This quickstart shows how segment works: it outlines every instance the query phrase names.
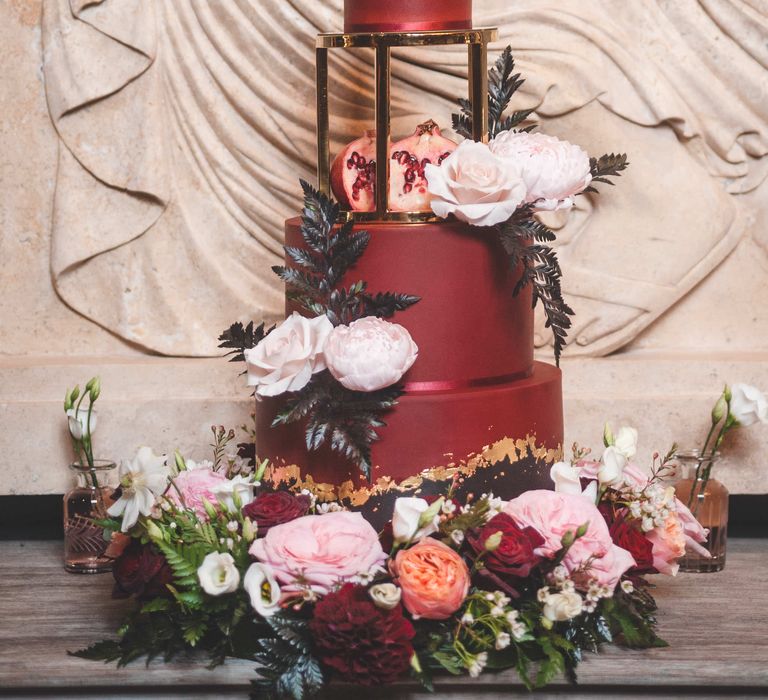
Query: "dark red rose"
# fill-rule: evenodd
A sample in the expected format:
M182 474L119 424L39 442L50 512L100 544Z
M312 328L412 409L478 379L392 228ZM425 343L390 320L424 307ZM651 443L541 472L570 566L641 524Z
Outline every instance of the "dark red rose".
M601 509L608 523L611 536L614 544L628 551L635 560L636 565L627 571L628 576L639 576L652 573L658 573L653 564L652 544L641 530L640 523L637 519L628 519L625 509L607 512Z
M545 543L544 537L532 527L521 528L509 515L502 513L495 516L483 527L467 533L466 540L477 555L485 551L485 541L497 532L502 532L500 544L496 550L485 555L482 561L485 566L479 573L493 585L516 597L518 594L515 588L518 580L529 576L530 572L541 562L541 558L533 551Z
M166 584L171 583L173 579L172 572L164 557L150 544L142 544L139 540L131 539L130 543L126 546L122 553L115 561L112 569L115 582L112 594L112 598L124 598L134 595L140 599L148 599L169 594Z
M365 588L351 584L345 584L342 588L325 596L316 606L310 625L318 655L322 663L345 681L365 685L376 685L394 682L408 671L413 651L411 641L415 634L414 626L403 616L402 607L398 604L393 610L383 610L374 605Z
M250 503L243 508L243 514L258 524L258 535L262 536L266 534L271 527L293 520L306 514L311 504L309 496L303 494L297 495L284 491L275 491L260 494Z

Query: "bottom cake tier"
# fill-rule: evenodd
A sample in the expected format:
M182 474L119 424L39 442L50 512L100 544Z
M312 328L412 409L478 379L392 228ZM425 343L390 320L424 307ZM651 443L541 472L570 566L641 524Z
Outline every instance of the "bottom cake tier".
M308 452L304 439L304 424L300 422L272 428L270 423L282 405L280 398L256 401L256 447L259 459L270 458L271 464L266 478L274 484L296 489L309 489L322 501L338 500L363 512L376 525L381 525L390 517L394 500L399 496L444 493L452 480L457 479L459 495L489 493L508 499L534 488L551 488L550 467L562 454L563 428L561 371L550 365L535 361L532 374L522 379L481 387L444 387L408 388L396 407L385 415L386 426L380 429L381 440L374 444L372 476L369 481L346 459L326 446Z

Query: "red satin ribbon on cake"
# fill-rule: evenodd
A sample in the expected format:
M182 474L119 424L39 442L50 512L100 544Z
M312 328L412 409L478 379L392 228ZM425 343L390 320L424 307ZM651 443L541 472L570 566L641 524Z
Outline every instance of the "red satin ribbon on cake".
M477 379L427 381L406 382L404 385L405 392L411 393L441 391L457 391L479 387L484 387L516 381L530 377L533 371L531 368L527 370L498 376L475 378Z

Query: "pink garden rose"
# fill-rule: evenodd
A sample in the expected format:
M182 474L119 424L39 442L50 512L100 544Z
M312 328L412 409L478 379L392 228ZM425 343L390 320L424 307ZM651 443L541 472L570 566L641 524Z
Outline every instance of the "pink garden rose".
M181 471L173 480L173 484L169 488L166 493L167 498L180 507L185 507L194 511L199 518L205 521L209 519L203 504L203 498L215 506L218 502L217 493L228 481L224 475L206 468L196 468Z
M527 191L525 201L534 205L538 210L555 210L573 207L575 195L583 191L591 182L591 176L589 156L579 147L570 143L539 132L526 133L507 130L495 137L489 144L491 152L505 161L511 166L520 171Z
M613 543L608 527L602 515L595 505L581 495L562 493L545 490L534 490L527 492L505 504L503 511L510 515L520 526L534 528L544 537L545 543L536 550L536 554L550 558L562 547L561 540L566 531L574 533L580 526L587 524L586 533L573 544L562 563L570 573L593 557L603 560L594 562L586 573L585 581L590 578L596 579L600 585L605 585L612 589L617 585L622 575L635 564L631 554Z
M352 322L349 326L342 325L333 329L325 346L325 360L332 375L346 388L355 391L371 392L397 383L418 358L418 348L405 327L376 317L365 317Z
M476 226L491 226L508 220L526 199L526 189L519 168L493 154L486 144L466 139L440 165L426 164L425 171L429 191L432 196L430 204L435 214L445 219L452 214L458 219Z
M253 348L244 351L248 374L248 385L255 387L257 396L275 396L288 391L298 391L308 383L314 373L325 370L323 350L326 341L333 327L329 319L324 315L309 319L295 312Z
M264 538L255 540L249 552L259 561L270 566L284 593L299 592L308 588L320 595L325 595L337 584L355 579L359 575L366 575L380 568L387 558L380 545L377 534L373 527L357 512L338 511L319 515L307 515L285 523L271 527Z

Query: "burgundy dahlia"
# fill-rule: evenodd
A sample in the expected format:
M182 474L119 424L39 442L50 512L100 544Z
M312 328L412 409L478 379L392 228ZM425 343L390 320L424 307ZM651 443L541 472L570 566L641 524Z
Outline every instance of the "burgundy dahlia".
M256 523L258 527L258 535L264 536L271 527L291 521L306 514L310 506L310 497L303 494L297 495L284 491L275 491L260 494L250 503L243 508L243 514Z
M342 588L325 596L316 606L310 625L318 655L322 663L346 681L366 685L374 685L394 682L408 671L413 651L411 641L415 634L414 626L403 616L402 606L398 604L393 610L380 609L373 604L365 588L351 584L345 584Z
M134 595L140 599L147 599L170 594L166 586L173 581L172 572L164 557L150 544L144 544L133 538L113 564L113 574L115 581L112 594L112 598L125 598Z
M467 532L466 540L477 555L486 551L485 544L489 537L501 531L501 541L495 550L486 554L483 559L484 568L479 573L492 585L512 595L517 596L515 588L518 580L526 578L541 561L541 557L536 554L534 550L544 544L545 541L541 534L532 527L521 527L507 513L499 513L481 528Z

